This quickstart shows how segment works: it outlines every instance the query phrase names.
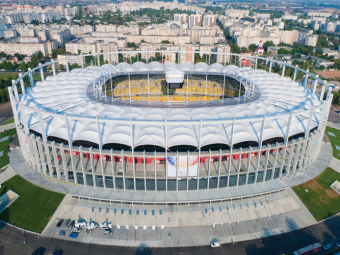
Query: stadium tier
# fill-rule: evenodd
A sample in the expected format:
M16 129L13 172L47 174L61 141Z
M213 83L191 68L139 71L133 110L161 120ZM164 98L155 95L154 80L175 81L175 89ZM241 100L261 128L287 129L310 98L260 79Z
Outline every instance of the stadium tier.
M52 61L27 72L14 82L9 92L22 153L26 161L40 173L63 182L99 187L128 190L180 191L221 188L268 182L291 175L308 167L318 155L331 102L331 93L324 81L306 71L292 67L297 71L306 73L304 80L300 81L279 74L251 68L217 64L208 65L201 63L194 65L187 63L136 63L132 65L121 63L117 65L89 66L56 74L54 65L58 61ZM184 84L182 88L170 89L166 86L165 75L170 70L179 70L184 73ZM52 65L53 75L44 78L43 67ZM40 70L42 79L34 84L32 72ZM25 89L23 76L29 76L31 86ZM307 88L308 79L312 80L312 88ZM17 86L22 86L23 93L19 95ZM318 84L323 89L316 94ZM139 106L133 102L145 102ZM209 101L213 104L202 103Z

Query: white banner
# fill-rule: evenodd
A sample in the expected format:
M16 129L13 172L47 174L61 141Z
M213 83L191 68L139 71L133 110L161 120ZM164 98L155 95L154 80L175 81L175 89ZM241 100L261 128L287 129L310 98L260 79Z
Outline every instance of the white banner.
M186 177L187 175L187 169L188 169L187 165L188 161L188 157L186 156L178 156L178 177Z
M176 167L177 163L176 160L176 156L168 156L167 159L167 165L168 175L166 176L171 177L176 177L176 171L177 165Z
M198 167L199 157L197 156L189 156L189 175L187 176L197 176L198 171Z
M198 170L198 163L199 157L197 156L186 156L178 156L178 160L177 161L176 156L168 156L167 159L168 175L166 176L171 177L176 177L176 170L177 172L177 176L180 177L193 176L197 176ZM188 165L188 158L189 160L189 168Z

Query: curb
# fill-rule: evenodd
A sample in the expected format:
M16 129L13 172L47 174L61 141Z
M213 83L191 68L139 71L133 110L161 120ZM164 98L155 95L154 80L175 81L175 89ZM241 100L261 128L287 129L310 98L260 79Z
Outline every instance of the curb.
M22 230L26 232L33 233L31 234L41 235L41 233L36 232L32 231L19 227L15 225L13 225L9 223L2 220L0 220L0 223L4 223L11 226L11 227Z

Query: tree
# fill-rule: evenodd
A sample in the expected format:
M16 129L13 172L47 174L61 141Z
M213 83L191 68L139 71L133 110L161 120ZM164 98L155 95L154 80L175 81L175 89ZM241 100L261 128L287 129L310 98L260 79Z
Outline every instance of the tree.
M7 57L7 54L4 52L0 52L0 57Z
M64 71L64 65L62 64L60 64L59 67L61 71Z
M72 64L72 69L79 68L79 65L77 63L73 63L75 64Z
M320 68L320 70L323 70L321 71L325 70L325 66L323 65L321 65Z
M161 43L164 44L171 44L171 42L167 40L162 40Z
M132 43L127 43L127 47L136 48L137 48L137 44L136 46L135 42L130 42Z
M41 60L43 56L43 54L40 50L39 52L38 50L37 55L38 60Z
M22 71L26 72L28 69L28 65L24 62L20 64L19 67Z
M269 49L267 48L271 46L275 46L275 45L272 41L269 41L265 42L263 46L266 51Z
M82 54L81 53L81 50L79 48L78 50L78 55Z
M253 52L256 48L257 46L258 45L253 44L249 45L249 51Z

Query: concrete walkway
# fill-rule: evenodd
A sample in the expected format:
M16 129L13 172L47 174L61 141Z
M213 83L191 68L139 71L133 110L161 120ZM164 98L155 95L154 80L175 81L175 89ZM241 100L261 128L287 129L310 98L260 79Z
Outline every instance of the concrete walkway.
M0 171L0 184L4 183L6 181L16 175L17 175L17 173L10 164L9 166L8 164L8 166L4 168L1 170Z
M81 185L76 186L60 182L58 183L56 179L51 179L47 176L43 176L30 167L23 158L20 149L12 149L8 154L10 158L11 165L18 174L30 182L43 188L58 192L80 196L105 200L125 201L136 202L166 202L171 203L191 201L204 201L244 197L252 195L266 193L288 188L295 185L305 182L315 177L323 171L329 164L332 158L332 146L328 143L323 143L319 155L313 164L305 170L289 177L266 182L244 186L216 189L172 192L137 191L123 190L118 190L88 187Z
M0 132L1 132L11 129L15 128L15 123L10 123L12 124L3 125L5 126L0 126Z
M333 157L332 158L330 162L329 167L340 173L340 160L337 159Z

